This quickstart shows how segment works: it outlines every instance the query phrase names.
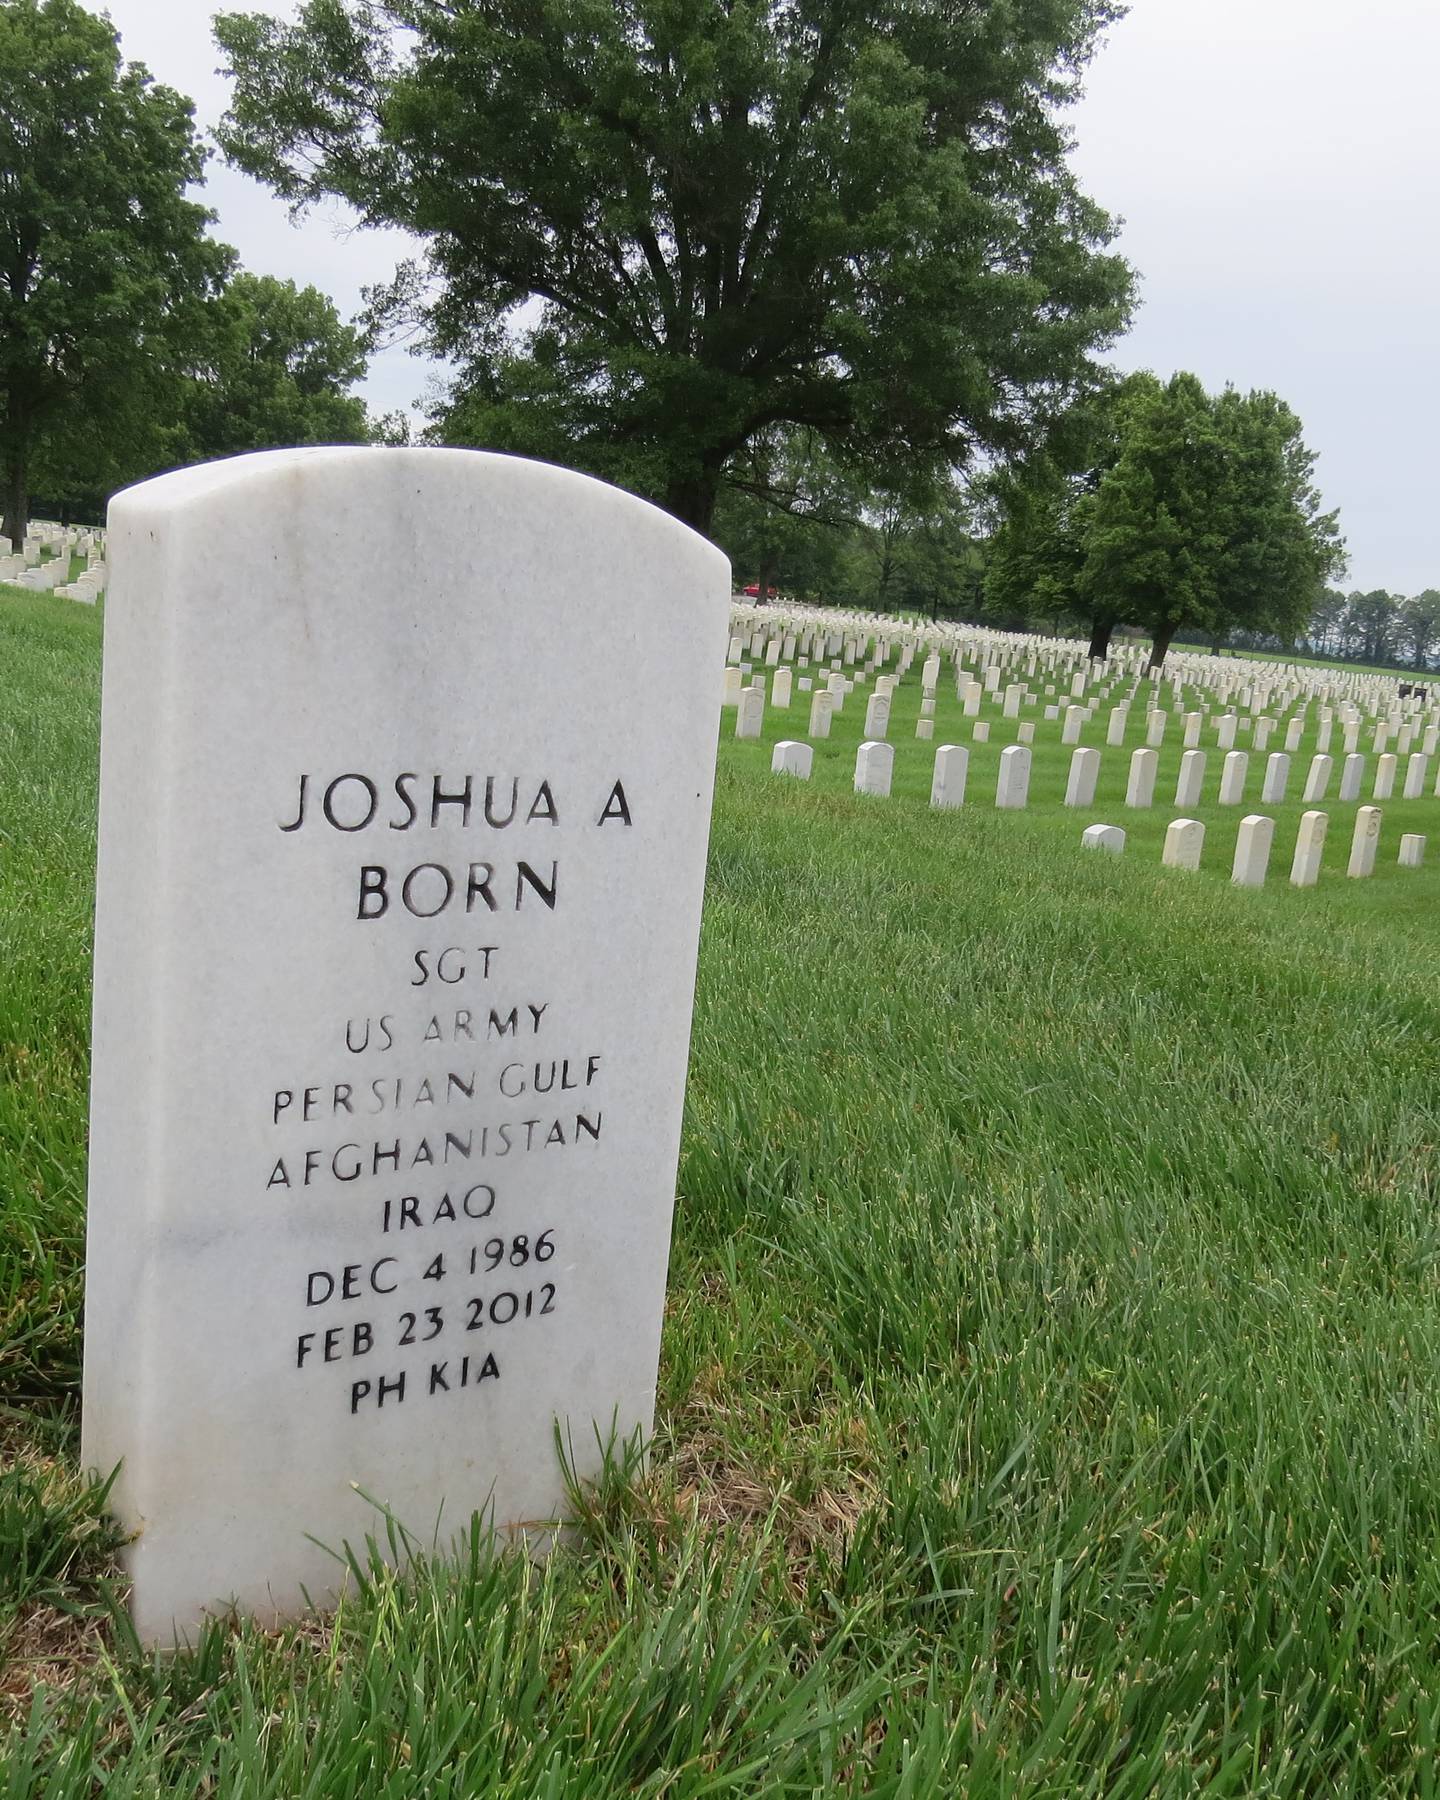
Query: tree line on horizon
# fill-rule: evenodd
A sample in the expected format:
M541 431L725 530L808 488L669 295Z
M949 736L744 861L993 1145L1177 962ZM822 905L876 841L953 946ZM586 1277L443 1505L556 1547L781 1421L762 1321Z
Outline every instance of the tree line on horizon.
M0 0L0 322L0 451L6 536L23 532L31 495L92 512L116 486L195 460L288 443L406 441L406 419L372 420L354 390L373 348L403 332L455 372L433 398L421 441L495 448L566 464L626 486L715 538L755 584L833 601L1088 632L1098 654L1115 632L1146 632L1160 661L1171 639L1299 641L1314 616L1347 645L1363 608L1326 611L1344 560L1335 514L1323 511L1298 419L1275 394L1208 394L1194 377L1117 376L1102 360L1131 319L1135 274L1113 250L1115 224L1076 183L1063 115L1119 6L1112 0L983 0L962 15L941 0L634 1L624 9L566 0L305 0L292 21L234 11L214 20L233 95L216 140L225 157L299 210L338 199L367 227L401 227L418 241L417 255L368 291L365 318L348 324L319 291L240 270L194 193L206 164L190 102L123 58L113 26L74 0Z

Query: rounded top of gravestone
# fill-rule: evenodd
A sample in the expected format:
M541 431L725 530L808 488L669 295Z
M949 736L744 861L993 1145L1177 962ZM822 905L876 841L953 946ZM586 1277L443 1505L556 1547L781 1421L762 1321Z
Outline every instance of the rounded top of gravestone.
M129 486L111 497L106 529L129 525L159 513L177 513L231 492L254 504L269 486L279 524L287 491L313 496L315 484L334 484L338 506L348 486L362 474L371 493L376 470L383 470L385 483L398 490L408 481L433 482L442 478L461 483L484 476L490 496L500 504L509 493L553 501L558 531L571 522L577 509L604 496L616 522L631 517L658 535L703 548L728 567L728 561L714 544L674 516L635 495L577 471L505 453L465 448L315 445L248 453L193 465ZM453 523L457 534L478 523L457 512Z

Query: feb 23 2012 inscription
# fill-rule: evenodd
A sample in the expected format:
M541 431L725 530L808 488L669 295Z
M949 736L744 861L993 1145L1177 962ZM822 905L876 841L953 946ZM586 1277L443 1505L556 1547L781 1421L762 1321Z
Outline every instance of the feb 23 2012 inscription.
M140 1632L161 1643L229 1604L274 1619L334 1592L340 1566L328 1551L376 1529L367 1494L424 1535L486 1510L501 1531L555 1518L564 1500L552 1433L558 1421L584 1474L607 1436L651 1425L725 643L729 567L713 546L635 498L566 471L478 452L324 449L241 457L145 483L112 503L103 703L84 1423L86 1462L114 1468Z

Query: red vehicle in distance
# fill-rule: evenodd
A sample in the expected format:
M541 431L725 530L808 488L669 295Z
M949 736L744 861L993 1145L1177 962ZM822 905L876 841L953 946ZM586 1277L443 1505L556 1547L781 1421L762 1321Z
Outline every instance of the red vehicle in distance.
M759 582L747 584L742 591L745 596L758 599L760 595ZM766 590L766 599L771 600L778 598L778 589L770 585Z

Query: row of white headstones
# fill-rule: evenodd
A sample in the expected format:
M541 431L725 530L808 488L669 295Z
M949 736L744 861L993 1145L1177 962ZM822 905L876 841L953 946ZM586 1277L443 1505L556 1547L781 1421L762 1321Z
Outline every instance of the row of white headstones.
M1378 753L1373 799L1392 797L1402 755L1406 755L1403 798L1422 797L1430 759L1440 742L1440 725L1426 726L1420 751L1409 751L1417 728L1409 723L1399 725L1396 752L1385 751L1393 726L1383 719L1375 725L1373 742ZM1092 805L1101 766L1100 751L1076 745L1081 729L1092 715L1088 708L1068 707L1061 735L1061 745L1073 746L1065 803L1072 806ZM1168 714L1152 710L1147 729L1148 745L1131 753L1126 806L1146 809L1152 804ZM1237 729L1250 725L1230 713L1214 722L1219 747L1226 750L1218 798L1219 805L1242 804L1251 755L1231 748ZM1286 750L1267 755L1261 800L1276 805L1286 799L1292 756L1303 734L1304 719L1296 717L1286 728ZM1338 795L1340 802L1360 799L1367 757L1353 748L1361 728L1356 720L1344 723L1346 746ZM735 737L756 740L762 735L766 702L764 687L756 684L738 690ZM1206 752L1188 746L1182 757L1174 804L1199 804L1207 765ZM895 677L881 676L867 704L864 731L868 740L887 739ZM827 739L833 715L843 708L845 691L830 687L812 694L809 738ZM1322 746L1311 758L1303 799L1309 801L1326 798L1336 758ZM1027 753L1005 786L1020 796L999 804L1024 806L1028 787L1029 747L1036 735L1033 721L1018 725L1019 744ZM774 673L770 704L781 711L791 704L791 672L782 666ZM1129 712L1123 705L1113 708L1107 728L1107 744L1123 744ZM917 737L933 738L934 695L922 699ZM1263 716L1253 722L1255 753L1264 752L1276 722ZM1186 714L1184 743L1193 747L1201 735L1202 713ZM1323 746L1331 741L1332 721L1322 718L1318 735ZM989 723L977 721L974 741L988 740ZM802 676L802 690L813 685Z
M104 592L107 582L103 532L65 526L53 522L31 521L20 553L0 554L0 583L52 593L85 604L95 604ZM74 580L70 580L71 561L76 554L85 558L86 566Z
M1023 742L1001 751L996 806L1019 810L1027 805L1031 766L1031 748ZM890 791L893 748L884 738L866 737L856 768L855 791L885 795ZM1086 809L1094 804L1101 767L1101 752L1079 746L1072 752L1063 804ZM1125 807L1144 811L1154 804L1160 752L1147 746L1131 752ZM1174 797L1175 806L1201 805L1208 756L1201 750L1187 750L1182 756ZM1224 758L1217 799L1220 806L1243 805L1250 759L1246 752L1230 751ZM1287 752L1273 752L1267 757L1260 799L1263 804L1283 804L1287 797L1292 759ZM1311 760L1302 799L1307 803L1326 800L1334 768L1334 757L1318 752ZM798 740L784 740L771 767L777 771L809 777L813 747ZM1356 752L1345 757L1336 799L1342 803L1360 800L1368 758ZM1408 755L1401 797L1408 800L1423 798L1430 757L1422 751ZM1394 797L1399 758L1388 752L1378 759L1371 798L1378 801ZM941 764L949 756L969 757L963 746L943 745L937 750L935 782L939 785ZM1438 773L1433 795L1440 799L1440 777ZM737 732L737 736L759 736L756 732ZM958 800L934 804L959 804Z
M809 675L799 677L798 690L811 695L808 737L823 740L857 682L832 671L818 691ZM742 686L743 669L727 668L724 704L736 708L736 737L761 737L768 696L758 680ZM1374 721L1372 747L1383 759L1393 735L1397 746L1390 760L1409 753L1418 733L1423 732L1423 754L1433 755L1440 741L1440 723L1382 718ZM1264 752L1279 722L1262 714L1250 720L1231 712L1210 721L1219 750L1232 751L1238 733L1252 734L1255 752ZM867 737L887 738L896 676L880 676L867 703L865 730ZM1078 705L1045 705L1044 718L1048 722L1063 715L1060 743L1077 746L1085 726L1095 715L1095 708ZM796 686L790 668L779 666L772 677L768 705L778 710L789 710ZM1016 738L1021 745L1035 742L1036 722L1019 720L1021 690L1012 689L1005 702L1004 719L1017 719ZM1130 705L1123 701L1110 708L1105 739L1109 746L1122 745L1129 726ZM1170 713L1153 706L1146 715L1147 747L1157 749L1164 744ZM1363 714L1340 719L1345 756L1355 756L1365 723ZM934 738L935 691L927 687L916 726L917 739ZM973 741L988 742L991 723L978 717L982 694L964 693L966 716L975 719ZM1183 713L1183 743L1188 750L1198 746L1206 719L1205 710ZM1321 709L1317 732L1317 756L1330 752L1336 718L1332 709ZM1285 750L1287 757L1299 748L1307 722L1303 713L1286 721Z
M1240 886L1262 886L1266 878L1275 830L1275 820L1253 813L1240 822L1231 880ZM936 750L930 802L934 808L954 808L964 805L969 754L965 746L943 745ZM1329 815L1310 809L1301 816L1290 880L1293 886L1306 887L1317 884ZM866 740L857 749L854 780L855 792L882 797L890 794L895 747L881 740ZM1162 857L1164 866L1193 871L1199 868L1206 833L1203 821L1181 818L1168 826ZM995 803L998 808L1019 809L1026 804L1030 770L1030 749L1017 744L1002 751ZM1347 875L1364 878L1374 873L1382 818L1381 808L1364 804L1357 812ZM797 740L781 740L773 749L771 771L808 780L813 768L813 746ZM1092 804L1099 752L1077 749L1065 805L1080 806ZM1133 756L1129 805L1149 807L1157 752L1143 748ZM1085 828L1081 846L1120 854L1125 849L1126 835L1123 827L1100 823ZM1423 834L1402 835L1398 861L1403 867L1421 867L1427 840ZM1136 798L1135 764L1144 757L1148 787L1143 798ZM1075 770L1081 758L1088 758L1083 792L1077 788ZM1283 773L1279 792L1263 796L1271 804L1283 799ZM1289 758L1280 753L1269 760L1288 768ZM1189 760L1203 753L1189 751L1184 760ZM1198 795L1176 804L1193 804ZM1424 765L1424 756L1410 759ZM1228 803L1222 787L1221 803Z
M879 621L810 614L756 624L754 608L733 609L724 703L735 706L738 739L762 735L766 694L743 659L747 648L773 669L770 705L788 709L792 693L791 658L802 669L819 657L818 676L800 675L799 688L812 693L808 736L822 741L849 694L898 652L896 673L877 676L855 765L855 791L878 796L890 793L894 752L887 740L893 691L919 652L925 654L917 738L931 738L943 650L948 648L956 669L957 693L979 743L988 740L990 723L977 717L986 699L1000 698L1003 719L1015 719L1018 742L1001 752L995 804L1011 810L1027 806L1035 723L1018 718L1023 707L1042 703L1024 682L1012 682L998 695L1006 670L1023 660L1027 675L1069 676L1070 705L1045 704L1046 721L1063 717L1060 743L1073 747L1064 803L1077 809L1093 806L1101 765L1100 750L1079 746L1080 733L1096 712L1081 699L1094 680L1103 699L1128 679L1128 690L1109 712L1106 744L1122 745L1141 675L1139 650L1122 654L1118 667L1093 664L1070 643L953 627L937 644L934 632L874 630ZM1293 759L1305 732L1308 700L1319 698L1317 741L1302 796L1307 804L1326 799L1336 764L1329 747L1338 723L1346 750L1337 797L1341 803L1360 799L1367 759L1356 747L1369 720L1378 757L1372 799L1390 799L1405 755L1403 798L1420 799L1440 734L1440 711L1423 692L1400 695L1400 678L1237 662L1229 659L1188 657L1169 676L1176 704L1184 708L1186 683L1231 708L1210 722L1225 756L1217 799L1220 806L1242 805L1250 755L1232 747L1238 732L1252 733L1255 752L1263 752L1279 722L1262 709L1278 700L1279 711L1303 703L1285 724L1285 749L1267 755L1261 804L1284 803ZM1131 754L1125 805L1133 809L1151 808L1169 713L1153 704L1147 714L1147 744ZM1257 813L1241 820L1231 878L1241 886L1264 884L1276 825ZM1174 803L1182 807L1200 804L1208 758L1198 747L1210 697L1183 712L1184 745ZM969 760L966 747L947 743L936 750L930 804L953 808L964 803ZM1297 886L1315 885L1328 819L1323 812L1307 811L1300 824L1290 880ZM1173 820L1162 853L1166 867L1198 869L1205 836L1201 820ZM1374 870L1381 823L1380 808L1362 805L1357 815L1348 873L1363 878ZM808 779L813 763L812 745L787 738L774 747L772 771ZM1118 853L1125 847L1123 827L1097 823L1082 833L1082 845ZM1421 866L1426 840L1421 834L1404 834L1398 852L1402 867ZM1248 719L1232 709L1238 703L1257 709Z
M820 683L838 711L848 693L896 657L896 678L904 675L917 655L925 655L919 737L925 737L944 660L951 661L966 718L978 719L984 702L1000 703L1003 719L1019 720L1022 709L1042 703L1028 684L1039 677L1047 699L1068 681L1064 742L1075 744L1099 701L1114 698L1106 741L1119 743L1145 671L1146 650L1127 644L1103 663L1091 660L1074 641L996 632L976 627L905 626L874 616L813 610L772 616L742 603L733 607L724 701L738 706L753 667L746 650L782 675L787 664L814 671L799 680L803 691ZM1399 677L1289 664L1172 653L1162 675L1155 676L1146 737L1152 748L1162 743L1169 715L1158 703L1165 686L1185 718L1185 747L1197 746L1202 722L1214 705L1224 712L1215 723L1219 748L1232 749L1237 731L1256 731L1255 749L1263 749L1278 721L1270 713L1290 713L1284 749L1297 750L1312 701L1318 704L1318 750L1327 751L1335 724L1341 726L1346 754L1355 752L1367 719L1376 721L1375 751L1382 754L1391 735L1398 734L1397 750L1404 755L1417 729L1438 733L1440 707ZM789 706L790 684L782 679L770 703ZM824 735L823 704L811 703L818 736ZM1046 719L1058 717L1059 699L1044 708Z

